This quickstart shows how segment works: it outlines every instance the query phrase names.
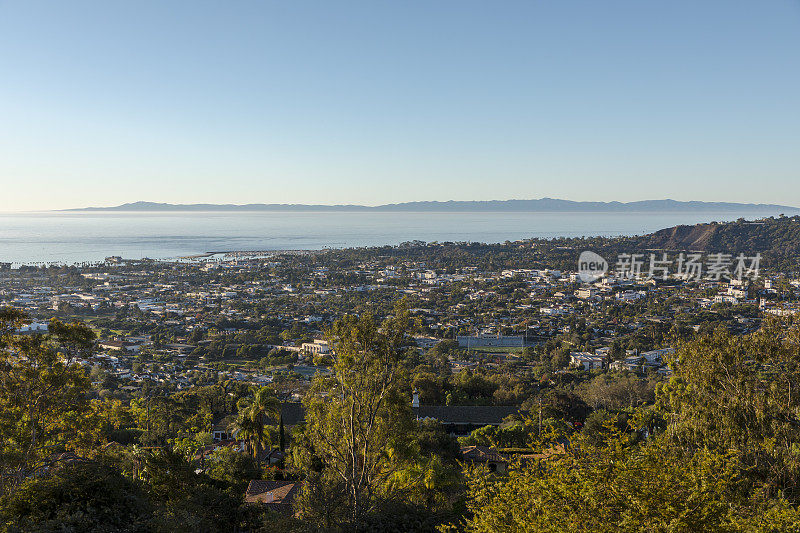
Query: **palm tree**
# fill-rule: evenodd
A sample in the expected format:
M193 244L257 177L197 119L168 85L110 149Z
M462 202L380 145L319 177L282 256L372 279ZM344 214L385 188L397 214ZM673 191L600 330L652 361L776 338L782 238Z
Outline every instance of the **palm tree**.
M255 424L248 415L246 411L242 409L233 424L236 438L239 440L245 441L247 450L251 454L256 458L255 448L254 444L257 437L258 432Z
M397 490L407 491L413 494L416 499L424 502L428 510L432 510L436 502L437 496L452 494L456 490L461 480L458 470L451 465L443 463L440 456L434 455L429 458L420 457L411 465L395 472L390 477L390 485Z
M239 431L240 439L247 440L249 450L260 465L260 455L262 450L272 445L270 434L267 428L270 422L278 420L281 406L280 401L272 395L271 391L266 386L256 390L252 400L241 402L236 424Z

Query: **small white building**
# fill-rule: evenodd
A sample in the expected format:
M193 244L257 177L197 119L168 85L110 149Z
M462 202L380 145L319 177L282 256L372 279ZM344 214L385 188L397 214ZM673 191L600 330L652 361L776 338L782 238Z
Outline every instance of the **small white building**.
M747 291L746 287L737 288L739 287L730 286L727 291L727 295L732 296L740 300L747 299L748 295L748 291Z
M627 290L618 293L616 298L620 301L626 302L630 302L638 300L647 296L644 291L639 291Z
M658 349L640 353L640 356L644 358L648 363L653 364L660 364L663 360L664 356L674 353L674 348L671 347L667 348Z
M590 352L572 352L570 355L570 362L572 365L581 366L587 370L593 370L602 369L603 365L604 357L601 355L594 354Z
M325 340L320 339L316 339L310 343L303 343L301 346L301 350L307 353L316 355L320 354L324 355L330 353L330 348L328 342Z
M575 296L580 299L588 299L592 298L596 296L598 292L596 288L592 287L583 287L575 291Z

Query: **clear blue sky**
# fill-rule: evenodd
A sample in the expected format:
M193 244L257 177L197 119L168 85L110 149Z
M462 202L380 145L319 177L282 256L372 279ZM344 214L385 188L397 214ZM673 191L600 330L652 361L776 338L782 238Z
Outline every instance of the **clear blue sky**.
M143 200L182 203L384 203L417 200L540 198L545 196L581 200L629 200L663 198L800 204L800 0L584 1L286 1L0 1L0 211L52 209Z

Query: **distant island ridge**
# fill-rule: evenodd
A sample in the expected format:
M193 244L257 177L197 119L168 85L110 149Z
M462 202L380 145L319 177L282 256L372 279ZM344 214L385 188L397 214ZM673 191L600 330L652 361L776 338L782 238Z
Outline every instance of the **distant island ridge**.
M319 204L265 204L261 203L247 204L175 204L140 201L109 207L91 207L59 210L64 211L139 211L143 212L166 211L345 211L395 212L399 211L414 212L613 212L685 212L692 211L746 213L772 211L791 213L800 213L800 208L773 204L690 201L678 201L669 199L622 202L614 201L606 202L575 201L547 198L527 200L455 201L419 201L371 206L348 204L325 205Z

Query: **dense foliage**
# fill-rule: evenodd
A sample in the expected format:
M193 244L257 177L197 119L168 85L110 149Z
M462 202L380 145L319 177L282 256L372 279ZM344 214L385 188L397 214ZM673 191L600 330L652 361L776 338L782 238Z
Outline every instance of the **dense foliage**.
M338 320L326 335L336 346L329 374L317 374L304 396L305 420L287 436L274 389L229 382L136 398L127 402L96 394L103 376L74 362L78 354L94 349L92 332L80 324L52 322L48 335L16 335L13 330L25 319L18 311L3 309L0 325L0 531L390 531L800 531L800 393L800 323L793 320L768 319L758 330L742 335L723 328L683 336L671 362L672 374L666 381L653 374L557 371L552 360L562 356L566 336L519 355L535 372L511 372L511 366L451 373L441 361L459 350L452 342L421 352L409 341L418 324L402 302L381 322L368 313ZM522 410L499 427L480 427L458 443L436 420L415 421L409 400L414 388L425 401L444 404L522 405ZM262 505L243 503L247 483L256 479L289 479L302 483L292 515L275 513ZM508 454L510 467L493 472L464 462L459 445L488 446ZM238 432L239 443L207 453L212 425L227 418ZM289 457L276 464L264 459L267 450L289 448Z
M795 391L800 381L797 366L800 361L800 324L773 321L756 333L739 338L721 330L682 345L672 365L675 372L668 382L658 387L656 405L628 409L625 424L612 417L570 436L567 447L548 455L557 440L553 434L540 436L536 445L542 452L514 465L506 476L489 476L478 468L469 473L471 519L466 530L478 532L501 531L800 531L797 482L800 447L800 399Z

